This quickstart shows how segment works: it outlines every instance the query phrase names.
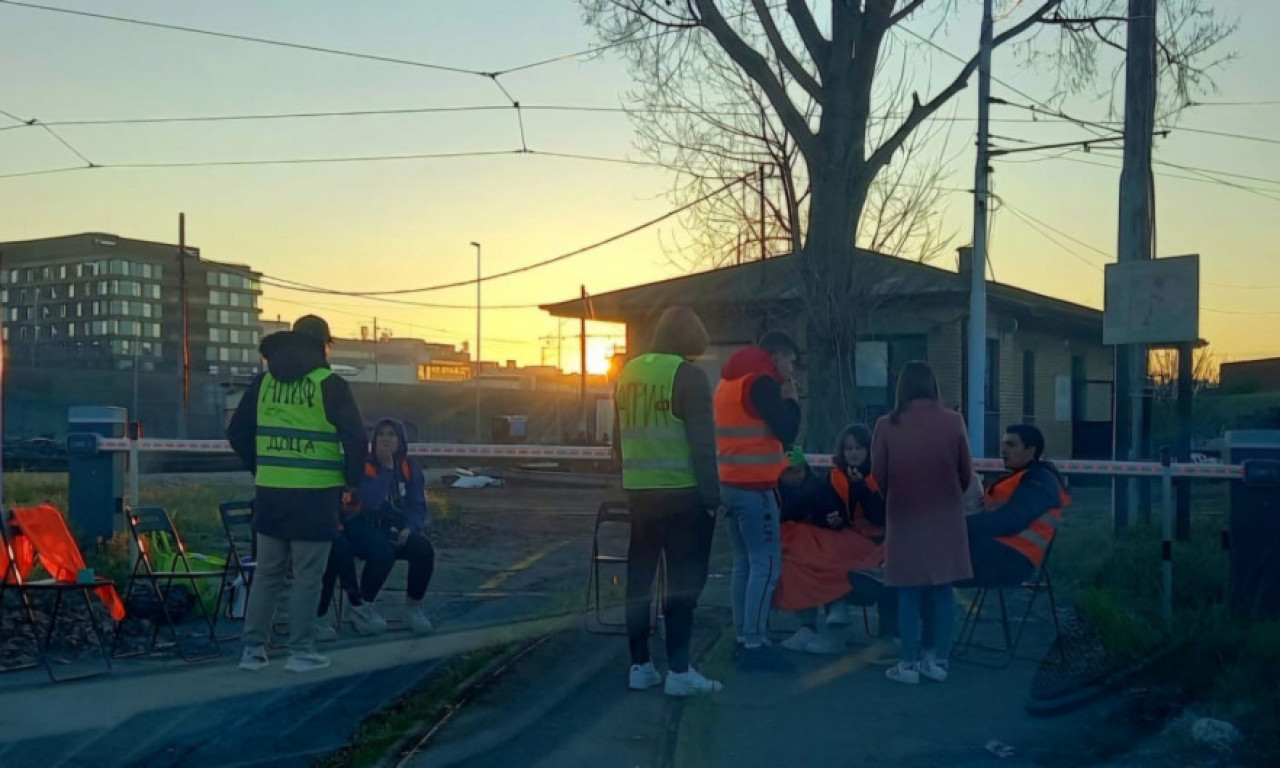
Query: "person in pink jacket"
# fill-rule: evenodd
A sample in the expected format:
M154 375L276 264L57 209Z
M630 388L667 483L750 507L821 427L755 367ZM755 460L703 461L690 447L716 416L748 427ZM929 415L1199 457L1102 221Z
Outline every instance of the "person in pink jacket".
M914 361L904 366L898 377L895 409L877 422L873 439L871 473L886 498L885 584L898 589L901 650L901 660L887 671L889 680L918 685L922 676L942 683L948 677L950 648L954 638L955 604L951 584L972 578L965 518L964 495L973 478L973 462L962 416L940 405L936 378L926 362ZM934 617L935 647L922 656L920 647L922 607Z

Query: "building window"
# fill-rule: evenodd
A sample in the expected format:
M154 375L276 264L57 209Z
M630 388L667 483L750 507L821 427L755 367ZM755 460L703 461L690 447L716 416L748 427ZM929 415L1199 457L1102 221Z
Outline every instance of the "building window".
M69 284L67 287L67 298L76 298L76 288L75 284Z
M47 281L52 279L52 272L51 268L46 266L41 268L40 274L41 280Z
M8 284L14 284L19 282L21 276L20 271L16 269L8 270Z
M1035 423L1036 407L1036 369L1035 352L1031 350L1024 350L1022 364L1022 376L1023 422L1030 424Z
M147 284L143 286L142 295L153 300L159 300L161 297L161 287L157 284Z
M58 271L60 280L65 280L67 277L67 265L60 265Z
M218 306L223 306L228 304L228 296L227 292L218 290L211 290L209 293L209 300L211 305Z

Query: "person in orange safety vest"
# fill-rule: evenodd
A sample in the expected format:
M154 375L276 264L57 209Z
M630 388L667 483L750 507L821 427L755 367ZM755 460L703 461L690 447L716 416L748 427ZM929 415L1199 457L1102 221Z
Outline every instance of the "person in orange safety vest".
M1045 443L1042 432L1036 426L1020 424L1007 427L1000 446L1001 457L1008 473L986 488L984 499L985 512L967 517L971 561L974 574L972 585L1012 585L1029 578L1041 565L1062 517L1062 511L1071 501L1060 476L1052 464L1042 459Z
M727 509L733 552L732 598L734 625L738 643L735 654L742 670L777 671L788 669L789 664L765 645L765 630L773 594L781 572L780 508L777 496L778 478L790 464L786 454L800 431L800 410L793 377L798 351L794 341L781 332L766 332L758 345L739 349L724 363L714 397L718 470L722 500Z

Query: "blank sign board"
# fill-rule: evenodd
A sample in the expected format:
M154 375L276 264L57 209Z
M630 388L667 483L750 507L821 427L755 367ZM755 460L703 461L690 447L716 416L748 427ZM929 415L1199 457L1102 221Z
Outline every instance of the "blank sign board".
M1198 341L1199 335L1199 255L1189 255L1106 265L1105 278L1104 345L1138 344L1173 344Z

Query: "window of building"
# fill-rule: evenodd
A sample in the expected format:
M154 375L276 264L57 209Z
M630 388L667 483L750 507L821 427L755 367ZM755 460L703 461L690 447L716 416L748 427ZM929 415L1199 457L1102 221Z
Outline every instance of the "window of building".
M75 284L69 284L67 287L67 298L76 298L76 288Z
M67 277L67 265L60 265L58 269L59 279L64 281Z
M161 338L162 330L160 323L146 323L146 335L147 335L153 338Z
M49 292L49 298L52 300L57 300L59 297L58 287L56 286L50 286L48 290Z
M211 290L209 293L209 300L211 305L216 306L223 306L228 304L228 295L226 291L216 290Z
M8 284L16 284L20 279L21 275L20 270L12 269L7 272L8 278Z
M59 307L59 317L65 319L68 315L68 306L65 304L61 304Z
M46 266L41 268L40 273L40 279L45 281L52 280L52 272L51 268Z
M66 333L69 338L76 338L76 323L71 323L67 325Z
M128 262L122 260L114 259L109 262L109 274L114 275L125 276L129 274L129 266Z
M143 286L142 295L149 299L159 300L161 297L161 287L157 284L147 284Z

